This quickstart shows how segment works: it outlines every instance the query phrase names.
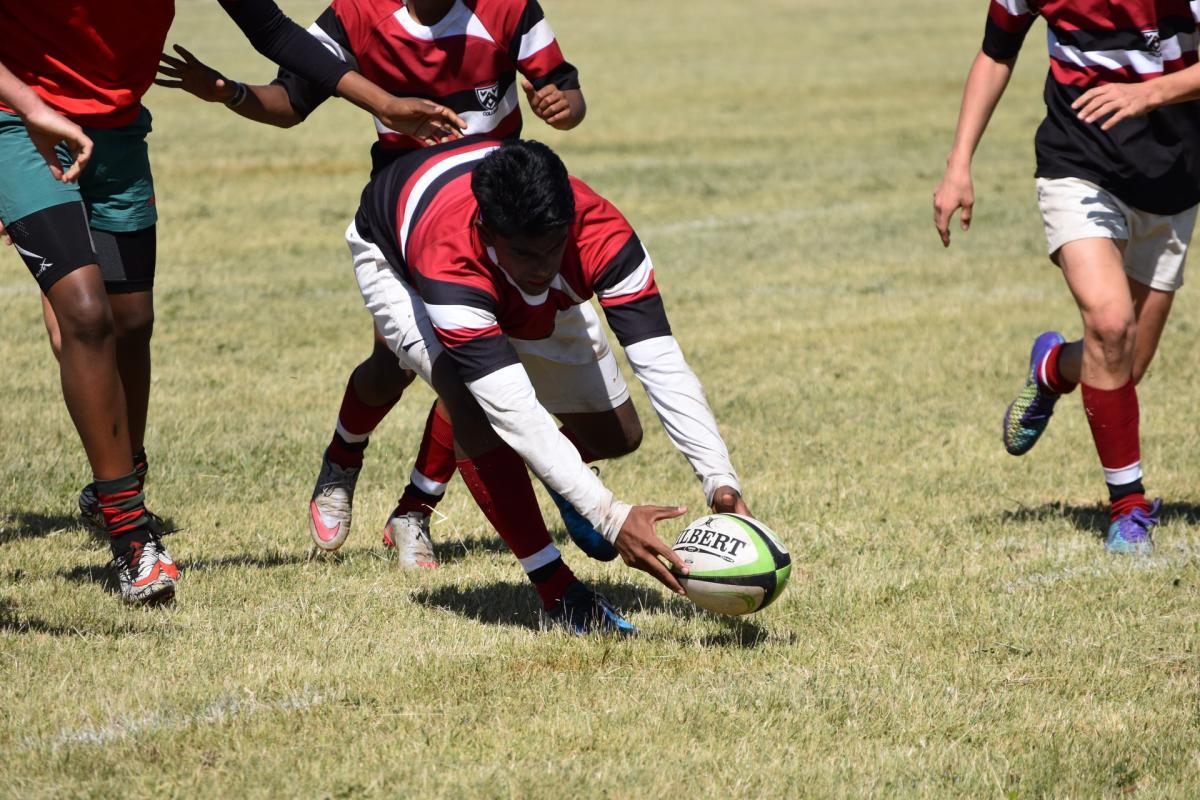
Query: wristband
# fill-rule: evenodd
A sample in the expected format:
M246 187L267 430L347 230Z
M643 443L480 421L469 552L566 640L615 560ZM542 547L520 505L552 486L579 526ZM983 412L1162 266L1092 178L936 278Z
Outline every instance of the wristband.
M234 109L241 105L245 100L249 92L247 86L241 82L235 82L236 86L234 95L224 103L229 109Z

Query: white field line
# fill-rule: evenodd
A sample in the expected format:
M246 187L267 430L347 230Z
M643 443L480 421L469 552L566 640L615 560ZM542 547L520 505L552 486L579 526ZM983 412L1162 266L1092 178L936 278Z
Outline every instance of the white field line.
M289 713L303 710L324 704L327 700L321 695L307 690L303 693L264 703L251 695L245 697L227 696L198 711L182 714L177 711L161 711L141 716L120 718L102 726L64 730L53 736L44 738L28 737L23 740L24 745L31 749L50 747L53 751L65 746L82 745L102 746L112 742L140 734L182 729L195 725L219 724L233 719L249 717L264 712L280 711Z

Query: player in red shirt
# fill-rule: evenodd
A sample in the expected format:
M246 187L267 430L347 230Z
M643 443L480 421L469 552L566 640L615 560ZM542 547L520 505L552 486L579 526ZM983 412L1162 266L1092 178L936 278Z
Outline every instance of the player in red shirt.
M538 118L561 130L571 129L582 121L586 109L576 69L566 61L539 3L531 0L335 0L309 29L329 50L392 93L432 98L458 114L466 134L486 134L497 138L516 137L522 128L518 84ZM355 368L346 386L335 430L327 448L309 507L309 530L316 548L333 552L345 542L351 527L353 494L370 434L393 406L412 376L406 377L378 331L372 355ZM436 564L429 533L430 512L439 502L454 471L453 436L444 412L431 408L411 480L384 527L384 540L404 566L432 566ZM210 102L225 102L243 117L284 128L302 122L329 94L285 69L270 86L245 86L210 68L178 46L178 57L164 56L163 73L171 82ZM376 122L378 140L372 149L373 173L423 143ZM583 546L612 558L617 553L553 492L574 537L592 537Z
M1154 356L1177 289L1182 285L1184 263L1200 201L1200 104L1194 101L1197 85L1197 4L1181 0L1127 0L1101 3L1090 0L991 0L983 47L968 76L955 139L944 176L934 195L935 225L947 247L951 214L961 208L963 231L970 225L974 198L969 162L1006 85L1025 36L1039 15L1047 22L1050 65L1045 92L1047 115L1036 135L1038 197L1051 259L1061 270L1083 318L1083 339L1070 342L1053 330L1034 340L1025 386L1004 415L1004 440L1007 451L1019 456L1031 449L1045 429L1059 397L1079 386L1112 503L1105 548L1114 553L1150 553L1158 506L1147 501L1142 481L1136 386Z
M575 632L598 629L627 634L633 628L603 599L577 582L547 533L524 465L567 500L614 545L627 564L647 571L677 593L683 591L666 563L683 571L681 561L656 537L655 522L685 513L683 508L630 505L615 498L586 463L631 452L641 441L640 422L590 300L594 296L674 445L689 459L714 510L748 513L736 474L701 387L671 333L649 255L620 212L578 179L570 178L558 156L541 143L472 137L407 155L376 175L363 193L361 206L347 233L359 287L378 328L402 365L432 383L453 417L458 469L476 501L516 556L541 597L548 618Z
M151 117L140 101L152 81L175 7L169 0L124 0L100 4L94 0L48 0L34 4L16 0L0 0L0 38L7 81L23 84L4 91L0 113L0 223L43 291L48 326L59 362L64 398L85 447L95 480L80 495L80 509L104 529L112 547L122 595L129 602L159 602L173 597L178 570L160 540L161 529L144 505L145 456L141 453L149 388L156 209L145 140ZM431 101L393 98L334 57L284 15L271 0L221 0L222 6L260 50L403 128L440 138L454 131L447 113ZM46 135L35 113L44 105L78 126L95 145L89 161L72 164L74 148L59 148L47 169ZM64 165L79 185L55 180Z

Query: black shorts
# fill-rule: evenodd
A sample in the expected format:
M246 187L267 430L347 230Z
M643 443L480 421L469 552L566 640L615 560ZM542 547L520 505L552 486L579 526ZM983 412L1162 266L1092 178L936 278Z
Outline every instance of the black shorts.
M62 277L86 265L98 263L108 294L151 291L154 283L156 258L156 225L134 232L112 232L89 229L83 202L73 202L44 208L8 225L6 231L42 290L46 293Z

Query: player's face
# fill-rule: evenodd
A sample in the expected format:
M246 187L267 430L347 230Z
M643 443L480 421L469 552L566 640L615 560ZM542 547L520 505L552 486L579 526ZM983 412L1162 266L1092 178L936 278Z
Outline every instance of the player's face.
M537 236L524 236L502 237L489 233L485 228L481 230L481 238L495 250L499 264L524 293L534 295L541 294L547 290L551 282L561 269L563 256L568 240L568 228L564 226Z

